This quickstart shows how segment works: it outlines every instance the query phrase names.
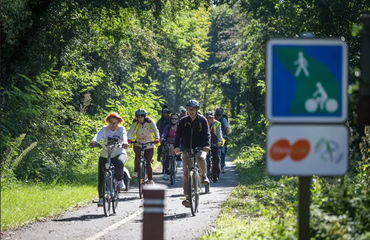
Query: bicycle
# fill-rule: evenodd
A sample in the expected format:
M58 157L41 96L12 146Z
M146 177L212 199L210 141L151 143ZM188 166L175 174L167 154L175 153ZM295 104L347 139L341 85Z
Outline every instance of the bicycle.
M168 166L170 182L170 185L174 185L176 181L177 165L176 161L176 157L173 152L173 144L172 144L165 141L163 143L163 153L165 153L164 156L167 161L168 158Z
M190 207L192 215L195 216L196 212L198 212L199 202L199 197L201 190L201 185L199 169L196 161L195 156L196 153L201 151L202 150L201 146L190 150L191 158L191 166L189 167L188 182L188 188L190 203ZM209 182L203 185L205 185L205 193L209 193Z
M153 142L142 143L136 142L132 142L132 144L136 144L140 145L141 149L140 159L139 160L138 179L139 197L141 199L142 199L143 193L143 186L147 181L147 179L145 179L146 169L146 164L147 162L144 156L145 150L146 150L148 145L155 143Z
M104 166L103 168L104 176L102 193L103 191L103 207L105 216L109 216L110 214L111 207L112 205L112 210L115 215L116 211L116 210L118 206L119 198L119 194L120 190L119 183L114 176L115 176L115 170L113 165L111 161L111 154L114 148L120 147L120 145L115 141L108 141L108 144L103 145L98 143L96 145L100 148L106 148L108 153L107 161ZM127 186L126 189L128 188Z

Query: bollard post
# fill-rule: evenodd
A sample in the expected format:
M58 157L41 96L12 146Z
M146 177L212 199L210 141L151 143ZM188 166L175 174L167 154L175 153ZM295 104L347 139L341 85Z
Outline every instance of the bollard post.
M160 240L164 239L164 205L165 189L168 188L164 185L158 184L152 185L144 185L143 190L144 201L143 222L143 240Z

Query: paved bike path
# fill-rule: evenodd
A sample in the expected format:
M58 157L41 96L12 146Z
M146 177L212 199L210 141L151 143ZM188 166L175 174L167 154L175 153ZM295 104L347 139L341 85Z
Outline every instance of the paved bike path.
M35 223L13 232L8 232L2 235L2 239L38 240L47 239L84 239L88 240L103 239L142 239L142 218L143 202L138 196L138 189L134 185L128 193L121 193L120 197L122 198L118 206L117 214L107 217L104 216L102 208L98 208L95 204L80 208L44 222ZM201 194L200 199L199 213L195 216L191 216L190 209L183 207L181 203L184 198L182 194L182 170L178 171L176 184L168 187L166 191L164 224L165 232L165 239L195 239L212 230L212 224L217 218L220 212L222 203L226 200L233 188L237 185L239 181L230 158L227 158L227 163L225 168L226 172L222 174L218 183L211 183L210 194ZM168 185L168 181L161 180L162 175L154 175L155 182Z

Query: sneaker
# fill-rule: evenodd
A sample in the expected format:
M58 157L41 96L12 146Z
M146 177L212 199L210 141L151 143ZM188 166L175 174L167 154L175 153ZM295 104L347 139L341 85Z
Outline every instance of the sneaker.
M182 201L182 205L186 207L186 208L190 208L190 201L187 199Z
M214 183L217 183L218 181L218 177L213 177L212 179Z
M166 174L164 174L163 177L164 180L169 180L169 176Z
M126 188L126 187L123 180L120 180L119 183L119 187L121 191L125 190Z
M225 173L225 171L223 167L221 170L222 173Z
M153 184L156 183L152 180L148 180L147 184L148 183L149 184Z
M201 184L209 184L209 180L208 177L204 177L206 178L202 178Z
M133 178L137 178L138 176L138 172L134 172L134 173L132 177Z
M98 207L102 207L103 205L103 198L101 198L103 197L99 198L98 204L97 202Z

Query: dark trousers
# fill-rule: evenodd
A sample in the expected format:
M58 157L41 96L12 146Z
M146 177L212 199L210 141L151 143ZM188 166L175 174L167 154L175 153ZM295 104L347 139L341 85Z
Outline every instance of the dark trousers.
M152 156L153 158L154 149L152 148L148 148L150 149L146 149L144 153L144 157L146 160L146 172L148 176L148 180L152 180L153 173L152 172L152 168L151 164L153 161ZM138 172L139 167L139 163L141 155L141 149L139 146L135 146L134 148L135 156L135 166L134 171L137 172Z
M111 161L115 169L115 176L117 180L122 180L124 177L124 171L123 171L125 160L126 162L127 157L125 154L121 154L111 159ZM103 187L104 173L103 168L106 162L107 162L107 158L99 157L98 170L98 187L99 197L102 197L103 195Z
M220 171L221 173L220 160L221 149L217 146L211 146L211 151L207 156L207 168L209 176L214 177L219 177ZM209 156L213 155L212 156L212 158ZM212 163L211 161L210 163L211 160L212 159ZM210 165L212 166L209 166Z

